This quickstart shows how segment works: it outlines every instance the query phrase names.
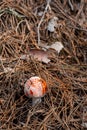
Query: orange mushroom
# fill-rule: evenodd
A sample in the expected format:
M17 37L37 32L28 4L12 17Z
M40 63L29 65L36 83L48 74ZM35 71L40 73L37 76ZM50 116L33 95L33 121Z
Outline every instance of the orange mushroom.
M32 104L33 106L36 105L36 104L41 102L41 98L44 97L45 93L46 95L47 89L47 85L45 81L46 80L44 80L41 78L37 76L33 76L35 77L32 77L28 80L26 82L24 88L24 92L27 97L31 97L32 99Z

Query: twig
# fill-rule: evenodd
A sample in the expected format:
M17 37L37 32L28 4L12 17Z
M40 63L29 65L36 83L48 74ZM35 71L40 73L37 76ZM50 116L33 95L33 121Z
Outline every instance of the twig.
M44 11L40 21L37 28L38 38L38 45L40 45L40 30L39 32L41 24L43 21L45 14L46 13L48 8L50 9L50 4L51 0L46 0L47 2L47 4Z
M68 3L72 11L74 10L74 8L72 4L71 0L68 0Z
M5 70L5 68L3 64L3 61L1 60L1 56L0 59L3 70Z
M10 13L19 18L23 18L27 17L19 13L13 8L6 8L2 10L0 10L0 17L5 13L9 13L10 15Z
M19 14L14 8L10 8L8 9L9 13L11 13L15 16L19 18L25 18L26 16Z

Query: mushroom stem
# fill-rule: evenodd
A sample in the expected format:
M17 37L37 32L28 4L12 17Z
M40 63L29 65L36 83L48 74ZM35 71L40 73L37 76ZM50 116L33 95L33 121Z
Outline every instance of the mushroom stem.
M32 101L32 106L36 106L34 105L41 103L41 98L34 98L33 96Z

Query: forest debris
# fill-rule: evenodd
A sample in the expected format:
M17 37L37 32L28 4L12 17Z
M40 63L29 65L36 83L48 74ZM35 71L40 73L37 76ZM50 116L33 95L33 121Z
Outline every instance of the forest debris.
M56 27L57 27L57 22L58 18L56 17L52 17L54 18L50 19L49 24L48 22L47 30L51 32L54 32Z
M60 52L64 47L62 43L57 41L51 45L41 45L41 47L48 49L52 49L56 50L59 55Z
M72 0L68 0L68 3L72 11L74 10L74 7L71 1Z
M4 66L4 73L13 72L14 73L15 72L14 69L10 68L11 67L7 67L5 68Z
M46 49L46 51L37 49L30 49L29 52L29 54L27 54L21 55L20 59L24 60L29 58L29 56L34 57L32 58L39 60L37 61L41 61L45 63L51 62L50 61L49 57L48 59L49 55L49 53ZM64 47L61 42L58 42L58 41L53 44L49 46L45 45L40 45L47 49L53 49L57 51L57 53L61 53L60 52Z
M2 105L5 101L3 98L0 98L0 105Z
M56 42L50 46L50 48L55 49L59 54L60 52L64 47L62 43L60 42Z
M39 11L41 12L38 12L38 16L42 17L41 16L43 15L43 11Z
M4 65L2 59L3 59L0 55L0 60L2 67L4 71L3 73L13 72L14 73L15 72L14 69L13 69L9 67L4 67Z
M87 104L85 107L84 105L83 111L83 115L82 126L85 128L87 128Z
M10 14L10 13L19 18L25 18L25 16L16 11L14 8L9 8L11 7L0 10L0 16L2 16L5 12Z
M0 106L1 110L0 115L0 120L1 122L0 129L15 129L13 130L21 129L19 130L28 129L34 129L41 130L39 129L49 130L63 129L67 130L68 129L74 130L81 129L87 129L87 118L86 113L83 114L84 105L87 104L87 87L86 89L87 83L87 51L86 47L87 39L87 26L86 21L87 15L87 4L86 0L84 2L79 0L79 1L70 0L72 5L69 5L68 0L50 1L50 9L47 3L48 0L34 1L36 0L25 1L21 0L17 1L9 0L3 0L0 3L0 9L2 10L0 14L0 44L1 48L0 55L1 56L0 60L0 98L2 98ZM23 92L25 81L31 77L36 75L43 78L46 81L48 88L47 94L44 99L42 99L43 102L37 106L33 107L31 106L32 104L31 100L26 97ZM46 64L33 58L35 56L30 56L28 49L28 47L35 49L36 48L41 50L45 49L48 57L48 50L50 53L48 59L52 60ZM65 50L59 57L57 51L53 49L49 49L41 48L41 42L45 45L51 46L58 41L63 43L64 47L62 51ZM58 19L58 25L54 32L52 33L47 30L48 23L55 15ZM28 57L24 60L20 60L20 56L26 54L24 58ZM13 8L14 12L5 10L7 8ZM43 15L38 17L38 12L43 11ZM15 73L12 73L11 69L7 69L8 66L13 69ZM20 14L25 16L25 18L19 16ZM19 14L17 16L14 11L15 11ZM47 10L44 8L48 6ZM39 32L40 35L38 35L38 30ZM4 73L4 68L6 69ZM82 6L82 2L83 4L83 9Z
M35 49L30 49L29 52L29 54L21 55L20 59L26 60L25 59L29 58L29 56L34 57L32 58L39 60L37 61L41 61L45 63L51 62L50 61L50 59L48 57L48 52L43 50Z
M40 21L37 28L38 36L38 45L40 45L40 27L42 23L46 13L47 13L48 9L51 10L50 5L51 0L47 0L47 4L44 11Z

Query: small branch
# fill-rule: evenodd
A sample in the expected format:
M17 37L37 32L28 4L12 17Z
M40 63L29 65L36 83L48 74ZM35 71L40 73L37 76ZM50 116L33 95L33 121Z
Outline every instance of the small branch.
M68 3L72 11L74 10L73 4L72 4L71 0L68 0Z
M50 4L51 0L46 0L47 2L47 4L43 13L43 15L39 23L37 28L38 38L38 45L40 45L40 30L41 22L42 24L46 11L47 13L48 7L50 10Z

